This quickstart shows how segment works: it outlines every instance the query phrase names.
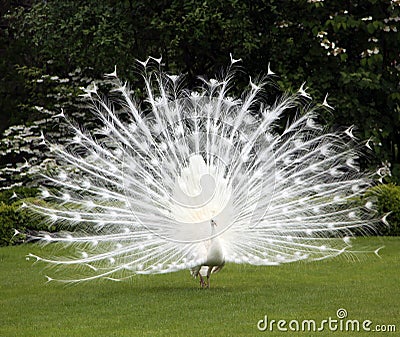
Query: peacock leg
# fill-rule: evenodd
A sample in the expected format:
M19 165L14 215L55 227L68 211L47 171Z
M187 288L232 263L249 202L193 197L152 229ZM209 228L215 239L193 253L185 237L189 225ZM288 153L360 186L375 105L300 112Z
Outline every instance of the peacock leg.
M203 289L205 287L205 283L203 278L201 274L199 272L200 284L200 285Z
M207 273L207 288L210 288L210 277L213 267L214 266L210 266Z

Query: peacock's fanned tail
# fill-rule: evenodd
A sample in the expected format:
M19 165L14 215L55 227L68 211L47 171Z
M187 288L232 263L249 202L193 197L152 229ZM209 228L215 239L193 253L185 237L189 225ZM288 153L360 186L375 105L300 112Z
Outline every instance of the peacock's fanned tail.
M50 149L64 164L45 178L48 187L41 190L43 201L27 205L33 212L45 216L49 224L64 226L66 231L54 234L40 233L31 237L61 248L56 258L48 258L30 255L38 260L61 266L58 270L67 272L69 281L100 278L119 279L136 274L166 273L194 267L204 263L204 248L210 240L210 220L214 219L218 225L217 232L227 262L271 265L302 260L319 260L350 251L352 236L373 231L378 220L372 201L361 202L361 197L372 181L370 174L360 172L358 163L361 147L354 137L352 128L335 132L328 132L316 122L317 110L328 104L313 104L303 86L295 94L284 94L269 106L265 100L265 82L257 83L250 81L248 90L238 98L229 93L235 76L232 69L220 80L204 80L201 88L193 92L183 89L183 76L168 75L155 67L161 60L150 59L144 62L145 101L139 102L127 84L120 81L115 72L107 76L113 84L110 100L103 98L95 86L86 90L85 96L91 101L92 110L102 126L94 131L86 131L67 120L75 136L68 145L48 144ZM280 120L289 113L297 115L278 133ZM69 268L78 266L79 276Z

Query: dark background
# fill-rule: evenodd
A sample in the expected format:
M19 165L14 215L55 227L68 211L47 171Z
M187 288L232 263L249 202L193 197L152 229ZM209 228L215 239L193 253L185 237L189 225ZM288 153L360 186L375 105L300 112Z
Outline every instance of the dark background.
M0 134L3 133L3 141L8 138L13 142L17 131L5 132L10 126L20 124L30 127L36 121L58 113L62 107L69 111L79 109L78 89L114 70L116 64L120 77L129 80L133 88L141 88L135 59L145 59L149 56L163 57L164 69L170 72L182 72L187 74L187 86L195 85L196 75L213 76L229 64L229 54L242 59L242 68L251 76L266 75L269 61L273 71L278 75L277 82L281 90L297 90L305 80L314 101L322 102L328 91L328 103L334 106L336 110L323 112L324 123L330 127L356 125L356 136L361 140L371 139L372 154L364 165L376 169L385 161L392 171L391 181L398 181L400 176L400 107L399 76L400 70L399 1L356 0L318 1L314 0L186 1L177 0L151 1L93 1L50 0L46 1L1 1L0 24ZM4 150L0 165L9 167L28 158L29 154ZM239 78L235 90L240 93L249 80ZM42 123L34 130L54 128L53 123Z

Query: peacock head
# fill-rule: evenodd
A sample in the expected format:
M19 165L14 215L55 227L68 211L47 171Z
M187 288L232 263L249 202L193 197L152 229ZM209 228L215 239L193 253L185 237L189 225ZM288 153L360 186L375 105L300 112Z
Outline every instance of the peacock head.
M213 219L210 220L211 228L211 237L215 236L217 233L217 228L216 230L217 224Z

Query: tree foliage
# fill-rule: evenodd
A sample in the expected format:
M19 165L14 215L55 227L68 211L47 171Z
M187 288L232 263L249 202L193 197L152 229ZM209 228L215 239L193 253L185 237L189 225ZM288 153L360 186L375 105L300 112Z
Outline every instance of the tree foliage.
M43 109L59 111L60 107L76 102L79 86L87 86L92 80L102 78L103 72L111 72L116 64L121 77L136 83L138 76L134 59L145 59L149 55L157 57L162 55L166 70L187 73L189 85L193 84L196 75L208 75L218 73L229 61L229 53L242 60L247 71L254 76L267 73L268 63L279 76L278 84L284 89L297 89L305 80L315 100L322 101L329 91L328 101L336 109L326 113L325 120L332 125L356 125L359 137L366 140L371 137L375 156L370 164L374 166L385 160L390 162L396 180L400 175L400 132L399 43L400 0L351 0L345 1L295 0L212 1L208 0L126 1L59 1L29 1L26 6L20 6L20 1L11 1L9 11L2 16L1 53L0 69L1 121L0 131L10 125L39 118Z

